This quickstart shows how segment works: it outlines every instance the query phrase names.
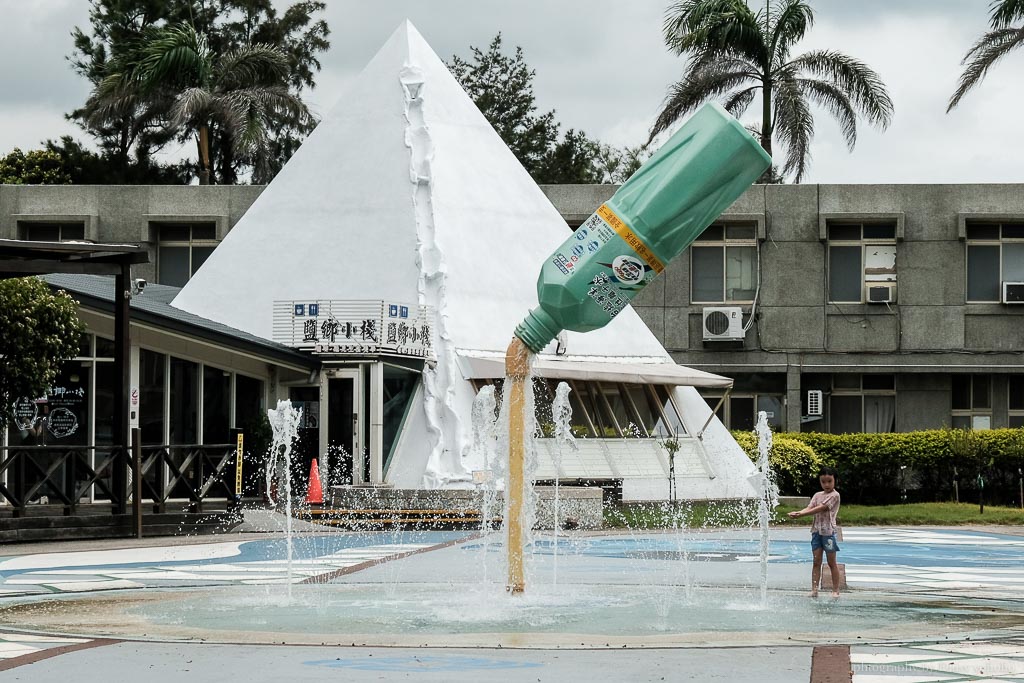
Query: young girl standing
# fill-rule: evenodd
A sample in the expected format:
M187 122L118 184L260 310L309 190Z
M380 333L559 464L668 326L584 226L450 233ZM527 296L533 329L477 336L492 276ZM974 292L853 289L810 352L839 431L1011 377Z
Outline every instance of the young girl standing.
M835 489L837 481L836 469L826 467L820 470L819 481L822 490L814 494L808 506L802 510L788 513L791 519L810 515L814 516L811 528L812 568L812 586L810 596L817 597L820 583L823 553L826 556L832 579L832 598L839 598L838 590L841 578L835 555L839 550L836 537L837 527L837 517L840 506L840 494Z

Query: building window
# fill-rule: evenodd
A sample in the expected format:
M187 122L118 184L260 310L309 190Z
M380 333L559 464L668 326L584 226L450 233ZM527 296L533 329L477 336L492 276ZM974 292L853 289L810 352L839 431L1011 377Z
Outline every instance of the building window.
M60 242L67 241L83 241L85 237L85 223L45 223L27 222L20 224L22 239L34 241Z
M710 226L699 236L690 248L691 266L691 303L751 303L754 299L757 287L758 273L758 251L756 237L756 225L752 223L717 223Z
M951 401L952 415L951 424L953 428L984 430L991 428L992 406L991 393L991 375L952 375L952 384Z
M895 376L891 374L837 374L832 377L832 390L829 400L829 431L836 434L857 432L882 433L895 431L896 404L895 387Z
M1019 428L1024 427L1024 376L1018 375L1008 375L1008 426L1012 428Z
M216 237L216 225L212 223L185 223L181 224L159 224L158 229L157 279L160 284L182 287L190 279L212 253L218 244Z
M866 301L887 302L895 300L896 267L896 222L878 223L829 223L828 228L828 271L829 301L833 303L862 303Z
M752 431L756 425L758 412L765 411L769 427L777 431L785 431L784 397L780 394L751 394L740 393L731 395L719 406L722 394L709 394L703 395L704 400L713 410L718 407L716 415L728 429L733 430Z
M1002 301L1002 282L1024 282L1024 222L1010 223L975 223L966 225L967 263L967 303L997 303Z

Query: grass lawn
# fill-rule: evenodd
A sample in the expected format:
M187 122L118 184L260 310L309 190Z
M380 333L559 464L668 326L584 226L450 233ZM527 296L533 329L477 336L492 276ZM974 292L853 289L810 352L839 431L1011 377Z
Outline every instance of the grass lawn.
M979 505L964 503L909 503L883 506L842 505L839 518L843 526L895 526L1024 525L1024 509L1007 507L986 506L983 514L979 514ZM605 526L612 528L670 528L684 526L689 528L747 526L756 523L756 510L750 503L680 503L674 507L664 504L609 505L605 507ZM790 520L786 513L799 509L793 506L778 506L771 523L778 526L810 526L811 517Z

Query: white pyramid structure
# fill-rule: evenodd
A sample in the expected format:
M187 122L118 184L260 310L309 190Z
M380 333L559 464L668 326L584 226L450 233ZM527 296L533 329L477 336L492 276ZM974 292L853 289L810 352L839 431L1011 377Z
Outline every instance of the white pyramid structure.
M473 385L462 375L460 356L502 358L516 325L536 303L536 279L542 262L567 236L569 227L420 34L408 21L402 23L282 170L173 301L173 306L268 339L272 338L272 303L280 300L366 299L412 302L432 306L436 313L434 348L438 363L425 371L421 405L414 405L403 429L422 437L401 439L387 478L397 486L452 486L471 481L473 463L466 460ZM567 333L567 354L557 359L568 362L661 364L673 361L636 313L629 306L604 329L584 334ZM705 497L750 497L751 463L716 419L706 428L703 443L714 483ZM688 433L697 433L710 415L710 408L691 386L678 389Z

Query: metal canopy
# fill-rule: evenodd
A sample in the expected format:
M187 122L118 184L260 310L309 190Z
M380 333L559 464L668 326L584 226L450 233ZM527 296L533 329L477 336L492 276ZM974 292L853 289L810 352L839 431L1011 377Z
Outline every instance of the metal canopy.
M72 273L120 275L123 267L150 262L148 249L137 245L121 244L98 244L87 242L52 242L0 239L0 279L50 273Z

